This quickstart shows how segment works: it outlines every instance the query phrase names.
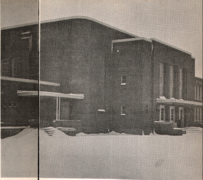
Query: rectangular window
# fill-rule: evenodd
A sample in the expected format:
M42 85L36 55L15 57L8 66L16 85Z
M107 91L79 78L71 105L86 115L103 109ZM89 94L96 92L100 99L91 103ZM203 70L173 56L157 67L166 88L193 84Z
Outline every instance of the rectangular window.
M181 108L180 113L180 120L182 120L183 116L183 110Z
M182 95L183 85L183 78L182 69L179 69L179 99L182 99Z
M126 107L125 106L121 106L121 115L126 115Z
M194 108L194 121L197 121L197 108Z
M61 103L61 99L62 98L58 97L56 99L56 120L60 120L60 109Z
M181 120L181 122L185 122L184 121L184 108L183 107L179 107L179 120ZM182 123L180 124L184 125Z
M199 87L200 91L200 96L199 100L203 101L202 100L202 87Z
M126 76L121 76L121 85L126 85Z
M169 88L170 92L169 90L170 98L174 97L173 96L174 84L174 67L172 66L170 66L170 72L169 70L170 76L169 74L170 78L170 86L169 84L170 90Z
M197 95L197 100L199 100L199 86L197 86L197 91L196 89Z
M160 105L160 109L159 120L161 121L165 121L165 106L164 105Z
M202 122L202 108L200 108L200 122Z
M160 63L159 66L160 80L160 85L159 92L159 96L163 96L164 82L164 64L162 63Z
M1 70L2 76L9 76L9 71L10 73L9 69L10 71L9 66L9 60L7 57L6 59L2 59L1 62Z
M197 87L195 85L195 91L194 89L195 93L195 100L197 100L197 95L196 93L197 89L196 91Z
M199 108L197 108L197 121L199 121Z
M170 121L174 121L175 119L175 107L174 106L170 106Z

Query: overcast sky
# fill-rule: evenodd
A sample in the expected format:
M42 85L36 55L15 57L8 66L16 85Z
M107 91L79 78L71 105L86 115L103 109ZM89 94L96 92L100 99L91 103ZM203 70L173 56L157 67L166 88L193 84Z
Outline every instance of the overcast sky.
M61 18L68 18L74 16L87 16L95 19L110 25L141 37L152 38L156 38L160 40L192 53L192 54L196 59L196 77L202 77L202 0L40 0L40 16L41 21L51 20ZM38 22L38 7L37 0L1 0L1 21L2 27L8 27L23 24Z

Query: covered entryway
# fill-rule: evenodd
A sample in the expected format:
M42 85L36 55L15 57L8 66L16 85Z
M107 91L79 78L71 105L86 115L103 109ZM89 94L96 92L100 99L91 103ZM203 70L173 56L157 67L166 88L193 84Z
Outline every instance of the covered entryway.
M52 126L53 120L62 120L60 119L66 120L70 120L70 100L77 100L84 99L84 94L71 94L73 93L68 94L55 92L41 91L24 91L18 90L17 92L18 96L30 97L35 96L35 97L39 97L40 102L39 106L40 112L39 110L40 127Z
M193 121L193 109L196 107L202 107L202 102L192 101L185 100L181 99L173 99L175 98L168 99L161 97L163 98L157 98L157 103L159 106L159 121L167 121L174 122L174 127L180 127L182 128L188 126L189 121Z

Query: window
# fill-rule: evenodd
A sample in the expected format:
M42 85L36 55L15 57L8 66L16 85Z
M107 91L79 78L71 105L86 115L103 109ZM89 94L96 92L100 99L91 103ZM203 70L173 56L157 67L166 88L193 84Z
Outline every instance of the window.
M195 101L197 99L197 95L196 90L197 92L196 88L197 90L197 86L195 86Z
M183 110L181 108L180 113L180 118L182 121L183 115Z
M200 91L199 100L203 101L202 100L202 87L199 87Z
M165 121L165 106L164 105L160 105L160 111L159 120L161 121Z
M184 108L183 107L179 107L179 121L180 119L183 123L184 121Z
M121 106L121 115L126 115L126 107L125 106Z
M202 122L202 108L194 108L194 121L201 122Z
M163 96L163 92L164 82L164 64L162 63L159 64L160 78L160 85L159 92L159 96Z
M21 34L21 38L22 40L27 39L28 39L29 43L29 52L31 52L32 48L32 35L31 31L26 31L28 32L22 32Z
M199 86L197 86L197 100L199 100Z
M182 95L183 83L183 78L182 69L179 69L179 99L182 99Z
M197 112L197 108L194 108L194 121L198 120L197 119L197 115L196 117Z
M59 97L57 97L56 100L56 120L60 120L60 108L61 104L60 106L61 102L61 98Z
M1 61L1 66L2 70L1 68L2 76L9 76L9 71L10 73L9 68L9 59L7 58L3 59Z
M173 96L174 82L174 67L172 66L170 66L170 76L169 74L170 78L170 83L169 88L170 86L169 93L171 99Z
M202 101L202 87L200 86L195 86L195 100L199 100Z
M126 76L121 76L121 85L126 85Z
M170 106L170 121L174 121L175 119L175 107L174 106Z

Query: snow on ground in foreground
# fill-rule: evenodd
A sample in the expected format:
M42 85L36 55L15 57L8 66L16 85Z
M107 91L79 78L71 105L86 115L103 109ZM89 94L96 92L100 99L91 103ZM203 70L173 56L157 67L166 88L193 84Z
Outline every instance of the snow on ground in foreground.
M37 167L38 159L37 161L38 151L38 130L36 129L26 128L18 134L14 136L6 138L1 140L1 176L4 177L36 177L37 175Z
M40 155L40 177L65 178L103 178L126 179L175 180L202 180L202 128L186 128L187 134L182 136L154 135L146 136L119 134L115 132L112 132L108 134L91 134L89 135L81 133L74 137L65 135L64 133L56 129L53 129L55 133L51 137L42 129L40 129L40 147L39 151ZM2 140L2 160L3 162L2 175L8 175L7 169L11 168L15 170L12 174L24 176L28 174L26 171L31 169L30 174L34 177L36 170L35 163L37 159L37 152L34 153L35 143L31 142L36 134L38 130L26 129L19 134L13 137L7 138ZM21 166L25 168L23 173ZM31 131L28 134L24 131Z

